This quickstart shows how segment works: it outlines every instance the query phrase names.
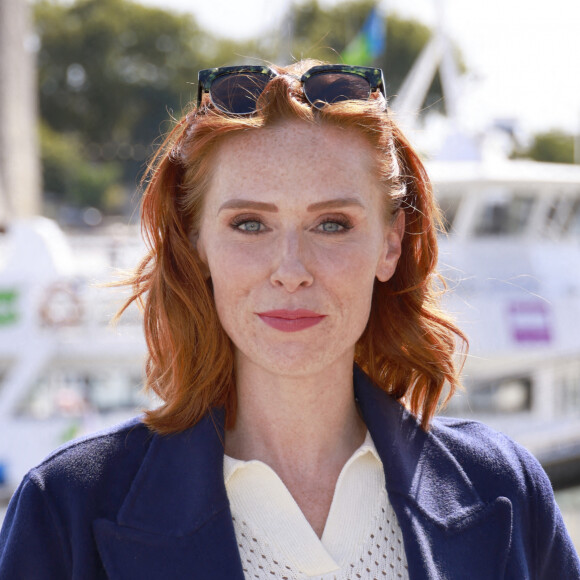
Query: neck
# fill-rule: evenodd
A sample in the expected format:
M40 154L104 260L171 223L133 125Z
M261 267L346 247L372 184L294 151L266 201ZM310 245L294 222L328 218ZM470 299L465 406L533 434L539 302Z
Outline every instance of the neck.
M226 433L226 454L244 460L258 459L271 467L282 480L316 533L321 538L332 502L336 482L344 464L364 440L366 428L357 410L354 398L351 356L320 372L305 376L289 376L273 375L245 360L238 360L237 369L238 410L235 428Z
M346 358L344 362L339 361L331 368L309 376L285 376L275 375L246 361L238 361L237 372L238 408L235 428L226 433L226 454L245 460L258 459L268 464L283 477L284 472L322 469L343 464L363 441L366 428L357 410L354 398L352 374L352 359Z

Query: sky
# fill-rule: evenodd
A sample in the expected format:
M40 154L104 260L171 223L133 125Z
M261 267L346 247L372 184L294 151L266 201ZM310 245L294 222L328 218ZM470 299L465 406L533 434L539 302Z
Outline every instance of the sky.
M469 72L462 82L461 95L465 113L476 125L495 119L516 119L523 131L532 132L557 128L580 134L580 2L576 0L487 0L483 2L468 0L381 0L381 10L397 11L400 15L414 17L432 26L437 20L435 5L440 4L445 13L446 28L450 37L460 47ZM268 31L282 28L289 0L215 0L209 2L186 0L141 0L142 3L159 5L183 12L191 12L204 27L221 36L240 38L258 37ZM322 5L335 4L343 0L319 0Z

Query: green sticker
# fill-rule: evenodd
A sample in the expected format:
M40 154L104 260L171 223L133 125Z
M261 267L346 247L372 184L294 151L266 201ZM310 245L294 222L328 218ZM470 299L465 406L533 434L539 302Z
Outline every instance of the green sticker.
M18 311L17 307L18 297L18 291L14 289L4 289L0 291L0 326L8 326L16 323L18 319Z

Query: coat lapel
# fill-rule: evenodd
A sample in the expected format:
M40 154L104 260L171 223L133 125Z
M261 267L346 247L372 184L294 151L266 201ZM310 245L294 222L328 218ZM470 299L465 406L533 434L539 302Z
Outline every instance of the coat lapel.
M484 502L456 459L433 432L425 432L414 417L397 402L371 383L367 376L355 366L355 393L363 416L384 466L388 494L402 529L409 568L410 578L466 578L475 579L503 578L511 539L512 506L508 499L500 497L489 503Z
M187 431L173 436L154 436L148 451L119 512L117 521L97 520L92 524L100 555L110 579L141 578L186 578L243 580L243 573L223 479L223 413L215 412Z

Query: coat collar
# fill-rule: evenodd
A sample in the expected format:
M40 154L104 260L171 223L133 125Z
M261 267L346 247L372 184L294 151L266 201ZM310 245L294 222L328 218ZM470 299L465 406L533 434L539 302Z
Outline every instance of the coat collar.
M355 367L354 374L355 396L384 466L387 491L402 530L411 578L468 578L472 579L503 578L511 540L512 510L511 502L506 498L499 498L486 505L459 463L433 431L425 432L414 417L403 406L374 385L359 368Z
M151 533L172 536L185 536L193 533L215 515L229 508L223 477L223 460L224 452L223 437L224 414L220 409L207 416L193 428L178 434L167 436L154 435L147 454L134 480L127 497L118 515L118 524L138 529Z
M150 446L115 522L101 519L92 524L99 552L108 576L112 580L131 578L206 578L243 580L243 574L223 477L223 437L224 413L218 410L206 417L194 427L184 432L170 436L154 435Z
M445 526L452 525L455 520L483 507L483 503L472 484L453 455L430 433L423 430L415 417L408 412L404 407L373 385L369 379L359 368L355 367L354 374L355 394L364 420L370 432L384 466L389 494L403 496L416 505L440 525ZM441 491L445 489L445 502L441 501Z
M223 412L216 411L191 429L173 436L155 436L114 523L100 519L93 525L101 557L111 578L138 577L164 577L170 569L173 577L186 577L193 570L208 570L208 578L242 579L243 575L223 478ZM511 503L506 499L486 506L455 458L435 435L421 429L416 419L397 402L374 385L361 370L355 367L354 376L355 394L365 421L384 465L389 497L397 514L403 533L411 578L444 578L449 570L458 569L467 555L470 565L476 562L482 574L470 578L501 577L505 559L497 555L503 551L506 557L510 535Z

